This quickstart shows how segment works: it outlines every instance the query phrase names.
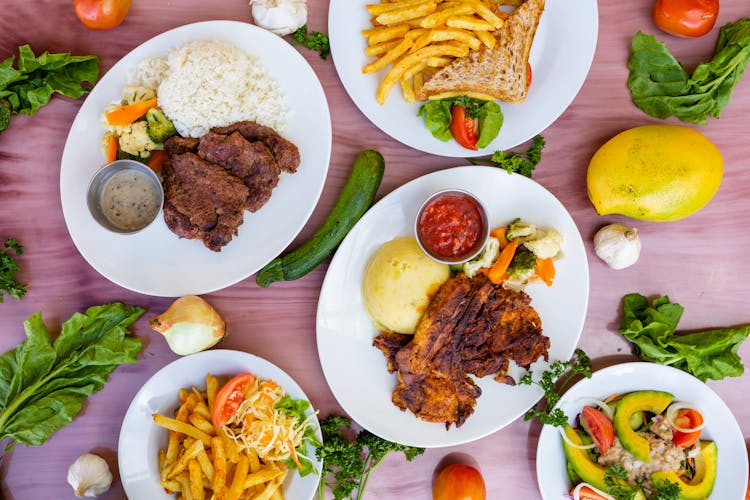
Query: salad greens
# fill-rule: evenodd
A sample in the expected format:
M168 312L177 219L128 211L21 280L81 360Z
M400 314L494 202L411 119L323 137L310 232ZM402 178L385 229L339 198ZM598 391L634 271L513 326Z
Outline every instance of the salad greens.
M21 45L19 49L17 68L12 67L16 56L11 56L0 62L0 134L8 125L12 114L24 113L32 116L42 106L48 103L54 92L76 99L90 90L83 86L83 82L95 83L99 73L97 56L72 56L68 53L53 54L46 52L36 57L28 45Z
M111 372L120 364L136 362L141 345L140 340L128 334L127 327L143 314L144 309L120 303L113 303L88 308L84 314L76 313L62 324L61 334L53 341L39 311L24 322L26 340L0 357L0 441L8 439L7 451L17 442L29 446L40 446L55 432L68 423L79 413L86 397L102 388Z
M742 375L744 368L740 358L737 354L740 345L750 334L750 325L734 328L725 328L689 333L676 333L677 326L684 309L680 304L671 303L668 296L657 297L651 304L645 296L636 293L632 293L623 297L623 308L619 332L636 346L637 353L643 360L672 366L692 374L702 381L709 379L719 380L725 377Z
M449 141L452 137L450 126L452 118L452 105L459 105L464 107L467 118L478 120L478 131L479 135L476 144L477 149L485 147L498 135L503 123L503 115L500 107L495 101L486 101L465 96L428 101L419 108L418 115L425 117L425 125L434 137L442 141Z
M296 418L298 422L304 422L307 418L306 412L311 405L308 401L301 399L294 400L286 393L274 407L280 411ZM303 436L302 443L297 449L298 453L303 456L307 456L307 442L316 447L322 446L315 434L315 429L312 425L305 428ZM301 461L301 469L291 457L283 462L292 470L297 469L302 477L314 472L313 464L305 459Z
M714 55L711 61L699 64L690 76L663 44L650 35L639 32L633 37L628 67L630 74L627 82L634 104L651 116L662 118L675 116L684 122L706 124L708 115L717 119L729 100L732 91L741 78L750 59L750 19L744 18L732 23L728 23L721 28Z
M343 435L345 431L351 430L351 421L344 417L332 415L320 421L324 444L316 449L316 455L323 463L321 478L317 495L320 500L324 500L326 487L332 490L334 500L354 498L358 500L362 499L372 470L391 452L402 451L408 462L423 453L424 449L403 445L385 440L365 430L355 433L352 440Z
M0 303L3 302L4 292L17 299L21 299L25 295L26 291L25 285L16 280L15 276L19 269L19 265L11 254L12 251L17 256L23 255L23 247L16 238L9 238L5 240L3 248L0 248Z
M292 35L294 41L293 44L300 45L319 53L321 59L326 59L330 52L330 44L328 35L327 34L315 31L309 32L306 24L296 30Z
M533 171L541 160L542 151L546 143L542 135L537 135L532 139L532 143L527 150L522 152L496 150L489 160L475 159L469 159L470 163L477 165L485 165L494 166L505 169L508 173L512 173L516 172L527 177L531 178Z
M524 420L530 420L536 418L541 423L560 427L564 427L568 422L568 418L560 408L555 408L562 395L575 376L580 375L591 378L591 360L582 349L576 349L570 361L557 360L551 364L538 381L533 379L533 372L529 371L519 381L519 385L537 385L544 390L544 401L538 408L536 404L524 414ZM565 372L568 372L558 387L557 382Z

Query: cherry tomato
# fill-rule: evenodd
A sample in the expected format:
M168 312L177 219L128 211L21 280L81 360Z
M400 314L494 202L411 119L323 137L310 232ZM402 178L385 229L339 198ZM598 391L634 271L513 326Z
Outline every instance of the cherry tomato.
M478 139L478 121L467 116L463 106L454 104L451 109L451 117L450 130L453 137L460 145L468 149L477 150L476 143Z
M677 415L674 420L676 425L681 428L694 428L703 424L703 417L696 409L682 409L678 410ZM672 439L675 444L683 448L689 447L696 443L700 437L701 431L699 430L692 432L685 432L674 430Z
M579 498L582 500L607 500L606 498L585 485L579 491ZM570 496L572 497L575 489L574 487L570 492Z
M530 65L531 64L527 62L527 87L529 87L531 85L532 81L532 69Z
M444 468L439 474L433 486L433 500L486 500L486 490L484 481L480 472L475 468L471 466L462 464L451 464Z
M131 0L74 0L73 3L75 13L79 20L88 28L96 30L106 30L111 29L119 25L124 19L128 13L131 4Z
M580 418L581 424L594 441L601 454L605 454L613 444L615 436L614 428L612 423L608 417L600 411L592 407L584 407L581 413Z
M227 382L216 394L212 416L213 425L217 428L222 427L227 420L236 412L245 398L245 387L254 382L255 378L251 373L245 372L234 377Z
M705 35L714 27L719 11L719 0L657 0L653 12L653 17L656 25L665 32L682 37L699 37Z

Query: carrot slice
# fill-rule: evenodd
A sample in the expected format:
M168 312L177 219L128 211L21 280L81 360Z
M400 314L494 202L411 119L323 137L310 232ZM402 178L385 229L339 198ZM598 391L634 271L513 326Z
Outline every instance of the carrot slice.
M490 232L490 236L496 238L499 242L502 250L508 243L506 236L508 230L506 225L493 230Z
M107 163L111 163L117 159L118 145L118 140L116 135L112 134L108 135L107 150L107 157L106 159Z
M158 174L161 173L162 168L164 164L168 158L168 154L163 150L154 150L147 164L148 167Z
M536 275L544 281L547 286L551 286L554 280L556 272L552 258L539 259L538 257L537 262L537 266L535 271Z
M498 284L507 279L506 272L512 260L518 245L518 239L514 239L503 248L494 264L493 264L488 273L488 277L493 283Z
M153 98L147 100L141 101L125 106L118 108L106 113L106 118L109 124L116 126L128 125L144 115L150 109L157 106L157 98Z

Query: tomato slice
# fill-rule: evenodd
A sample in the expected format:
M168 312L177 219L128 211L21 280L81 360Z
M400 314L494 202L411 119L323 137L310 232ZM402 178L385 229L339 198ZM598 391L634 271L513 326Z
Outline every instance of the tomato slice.
M450 130L453 137L460 145L468 149L477 150L476 143L478 139L478 121L467 116L464 106L454 104L451 108L451 117Z
M222 427L230 417L235 414L245 398L245 388L250 384L254 382L255 378L253 374L246 372L238 375L229 380L216 394L212 416L213 424L217 429Z
M665 32L682 37L699 37L705 35L714 27L719 11L719 0L657 0L653 12L653 18L656 25Z
M686 409L685 408L678 410L677 415L674 420L677 426L688 429L697 427L703 424L703 417L696 409ZM672 439L675 444L683 448L689 447L696 443L700 437L701 429L693 432L685 432L674 430Z
M433 485L433 500L486 500L486 489L483 477L477 469L471 466L462 464L450 464L441 470Z
M527 62L527 88L531 85L532 81L532 69L529 62Z
M605 454L613 444L615 436L614 428L612 423L608 417L600 411L592 407L584 407L581 413L580 418L581 424L594 441L601 454Z

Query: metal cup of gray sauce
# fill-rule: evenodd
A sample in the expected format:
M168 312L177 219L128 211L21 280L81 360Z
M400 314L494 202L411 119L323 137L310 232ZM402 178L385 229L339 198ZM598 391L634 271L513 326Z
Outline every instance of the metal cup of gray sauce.
M103 227L113 232L124 234L131 234L142 230L155 220L162 207L164 198L162 185L157 175L144 164L133 160L117 160L101 168L93 177L88 188L87 205L93 217Z

